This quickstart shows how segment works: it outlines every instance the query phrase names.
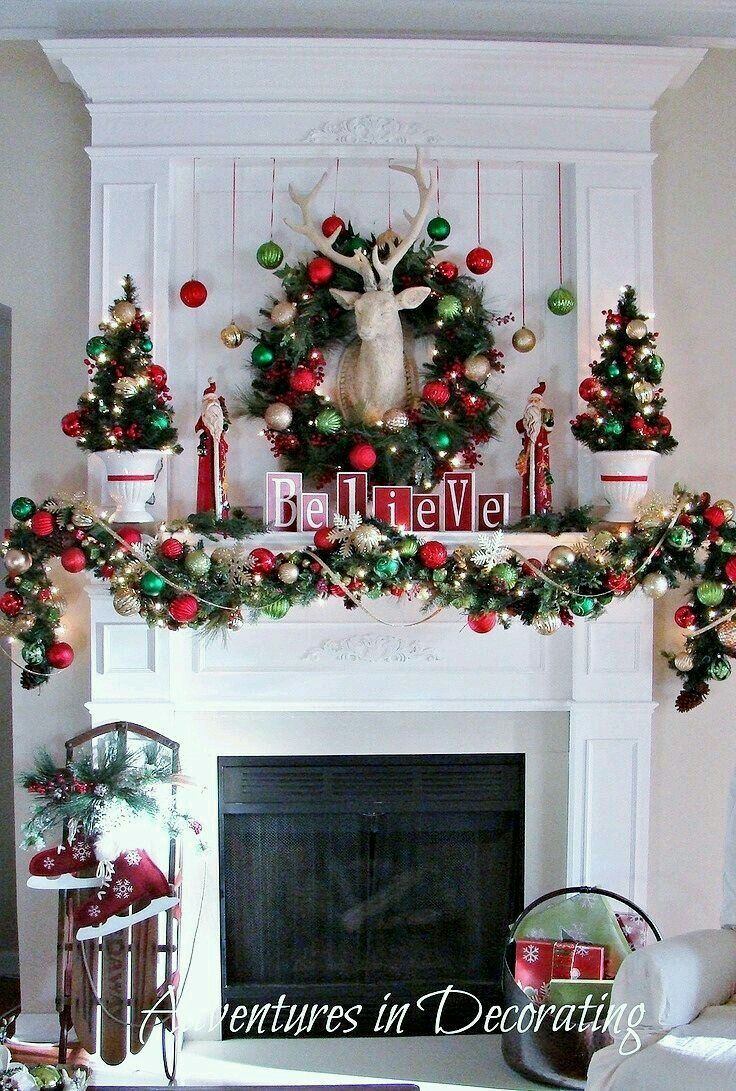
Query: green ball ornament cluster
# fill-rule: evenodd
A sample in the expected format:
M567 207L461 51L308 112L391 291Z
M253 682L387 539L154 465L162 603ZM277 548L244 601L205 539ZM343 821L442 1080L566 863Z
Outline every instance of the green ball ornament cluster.
M210 558L204 550L194 550L187 554L184 561L184 565L188 573L196 579L204 578L209 572L211 566L211 562Z
M343 424L343 420L339 412L332 408L325 408L320 411L315 419L315 426L318 432L324 435L334 435L339 431Z
M94 336L86 343L86 352L89 357L95 359L105 352L108 347L108 344L105 338L100 336Z
M436 216L429 221L426 229L429 236L432 240L440 242L446 240L451 232L451 226L448 220L441 216Z
M554 314L558 316L564 316L570 313L574 310L576 303L574 296L570 291L561 286L551 292L547 300L548 309Z
M16 498L11 505L11 512L15 520L24 521L30 518L36 512L36 505L30 498L21 496Z
M282 263L284 256L282 248L272 240L259 245L256 255L256 259L259 265L267 270L272 271L278 268Z
M459 316L462 310L462 305L459 299L453 295L446 295L441 297L437 304L437 311L438 317L444 321L451 321Z
M270 347L262 342L258 342L254 347L251 354L251 360L254 366L261 368L266 368L274 361L274 352Z
M157 572L151 571L146 571L142 576L140 582L140 587L142 592L151 597L156 597L162 593L166 585L164 580Z

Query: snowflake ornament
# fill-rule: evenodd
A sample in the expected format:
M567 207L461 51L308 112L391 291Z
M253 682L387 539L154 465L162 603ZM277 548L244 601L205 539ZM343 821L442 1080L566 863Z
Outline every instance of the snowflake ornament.
M133 894L133 885L128 879L119 879L114 882L112 889L113 895L119 900L129 900Z
M249 553L242 548L236 548L224 565L228 587L232 589L236 589L252 582L253 573Z
M348 557L352 552L352 534L363 524L361 513L355 512L351 516L346 517L338 513L334 515L333 526L329 533L330 541L340 545L339 556Z
M489 534L481 534L478 539L478 547L471 555L471 561L479 568L489 571L498 564L509 560L513 555L513 551L503 545L504 537L503 532L499 530Z

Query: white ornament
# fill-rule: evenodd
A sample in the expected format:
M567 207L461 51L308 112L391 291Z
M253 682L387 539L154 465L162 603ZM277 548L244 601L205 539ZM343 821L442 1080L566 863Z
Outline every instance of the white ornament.
M383 538L382 532L374 524L363 524L357 528L352 534L350 540L351 544L359 554L365 555L376 551L379 547Z
M293 418L293 414L291 409L286 403L276 402L268 406L264 413L264 421L269 429L275 431L285 431L290 425Z
M334 518L334 525L329 533L329 537L332 542L340 544L339 555L348 557L351 553L351 538L352 534L362 523L362 516L357 512L349 517L345 517L338 513Z
M478 354L469 357L465 362L464 369L466 377L477 384L482 384L489 376L491 369L491 365L489 359L484 355Z
M490 534L480 534L478 540L478 547L471 555L470 559L477 567L489 570L499 563L509 560L513 555L512 551L503 545L504 536L502 531L496 531Z
M294 584L298 579L300 572L299 566L291 562L284 562L279 566L277 575L280 581L286 585Z

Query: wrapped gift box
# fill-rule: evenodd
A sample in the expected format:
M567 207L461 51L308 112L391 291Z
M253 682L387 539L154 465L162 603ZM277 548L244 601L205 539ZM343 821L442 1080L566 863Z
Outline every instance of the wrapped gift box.
M515 979L520 988L535 1002L539 1002L545 997L548 984L553 978L601 980L603 976L605 953L603 946L553 940L517 939L515 951Z
M611 983L607 981L579 979L575 980L561 979L552 979L548 984L545 991L545 1003L558 1007L569 1005L582 1008L589 996L590 998L588 1008L591 1023L594 1019L599 1008L604 1016L610 1003Z
M632 913L616 913L616 918L623 934L625 938L632 950L637 950L647 945L649 928L640 914Z
M606 898L594 892L583 892L543 904L523 920L516 934L517 939L530 939L537 938L566 940L589 945L601 945L606 951L605 977L611 978L615 976L624 958L632 951L624 935L614 912Z

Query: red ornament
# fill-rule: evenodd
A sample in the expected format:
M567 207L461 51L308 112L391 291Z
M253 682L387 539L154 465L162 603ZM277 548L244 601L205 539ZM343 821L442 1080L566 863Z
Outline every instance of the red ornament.
M313 370L324 367L326 364L325 358L321 350L315 347L314 347L308 352L306 365Z
M666 437L670 435L672 427L671 422L666 416L660 416L658 424L658 430L661 435Z
M323 286L331 281L335 272L335 267L331 260L322 256L318 256L311 260L307 266L307 275L310 283L316 287Z
M454 280L458 275L459 271L456 264L447 260L439 261L435 266L435 273L444 280L448 282Z
M19 614L23 607L24 603L23 597L18 593L14 591L6 591L0 598L0 611L10 618L15 617Z
M466 258L466 264L470 272L476 275L483 275L489 272L493 265L493 257L490 251L483 247L479 246L472 249L468 254Z
M369 443L363 442L355 445L351 450L349 454L349 460L351 465L355 470L365 472L373 468L377 460L377 453L374 447Z
M276 557L268 548L258 547L251 551L249 555L249 562L251 570L255 573L267 573L272 571L276 566Z
M717 528L723 525L726 521L726 514L720 507L712 506L706 509L703 514L704 519L712 528Z
M422 545L419 551L420 559L425 567L433 570L440 568L446 563L448 554L446 548L441 542L434 540L430 540Z
M184 551L184 547L182 542L175 538L167 538L162 541L159 547L159 552L163 558L174 560L180 557Z
M165 369L159 365L153 364L147 368L147 374L150 381L156 389L161 390L166 386L167 380L167 373Z
M48 537L56 530L56 521L53 513L45 510L40 510L35 512L30 521L31 530L39 537Z
M180 290L180 298L183 304L190 308L197 308L204 304L207 298L207 290L205 285L200 280L192 279L183 284Z
M325 551L330 551L334 549L336 544L330 536L331 532L329 527L320 527L314 534L314 544L317 549ZM318 571L321 570L318 565Z
M423 389L422 396L425 401L437 407L442 407L447 404L450 398L450 389L446 383L438 380L434 380L426 383Z
M99 571L100 577L107 579L111 578L115 574L115 570L112 564L107 563L100 566Z
M736 557L731 557L726 563L724 569L726 576L731 583L736 583Z
M340 217L333 213L332 215L327 217L323 222L321 228L323 235L328 238L337 232L345 230L345 223Z
M622 594L630 589L630 580L628 575L624 573L620 573L610 572L606 578L606 586L616 594Z
M583 401L589 402L599 397L601 393L601 385L598 379L594 377L587 377L579 384L579 395Z
M544 562L537 558L531 557L524 562L521 569L522 575L529 577L538 577L540 572L544 567Z
M687 628L692 626L696 623L697 615L690 605L683 605L676 610L674 616L675 623L682 628Z
M123 526L117 532L120 538L129 546L138 544L142 541L142 537L139 531L133 527L127 526Z
M68 643L62 642L58 642L53 644L47 649L46 658L50 666L56 669L64 669L71 665L74 659L74 653L73 649Z
M37 594L37 599L42 602L49 602L53 599L53 594L50 588L46 587L39 590Z
M60 561L63 568L70 573L78 573L85 569L87 562L87 557L83 550L77 546L72 546L64 550L60 556Z
M317 384L317 378L313 372L305 367L297 367L292 373L289 380L291 389L299 393L308 393L314 390Z
M63 416L61 422L61 426L63 433L69 437L74 438L80 437L83 433L80 414L78 411L72 411Z
M196 617L198 610L198 604L197 599L193 596L188 594L184 594L173 599L169 606L169 613L172 619L180 624L186 624L192 621Z
M468 620L468 626L474 632L481 634L487 633L493 629L497 622L498 616L495 611L491 610L480 613L469 615Z
M630 425L633 430L639 432L643 432L646 427L646 422L644 418L641 414L635 414L630 421Z

